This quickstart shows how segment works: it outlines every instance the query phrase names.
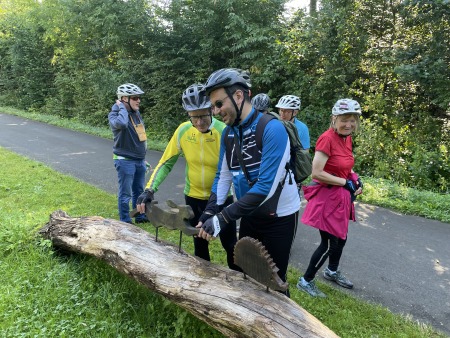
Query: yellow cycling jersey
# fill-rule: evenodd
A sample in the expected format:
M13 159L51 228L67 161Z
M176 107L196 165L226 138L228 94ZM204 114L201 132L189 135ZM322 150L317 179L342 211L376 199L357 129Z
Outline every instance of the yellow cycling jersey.
M211 192L211 188L216 174L219 158L221 134L226 125L224 123L212 118L211 132L202 133L195 128L190 121L182 123L176 130L167 146L146 187L156 192L159 186L169 174L181 153L183 153L186 159L184 194L191 197L204 200L208 200Z

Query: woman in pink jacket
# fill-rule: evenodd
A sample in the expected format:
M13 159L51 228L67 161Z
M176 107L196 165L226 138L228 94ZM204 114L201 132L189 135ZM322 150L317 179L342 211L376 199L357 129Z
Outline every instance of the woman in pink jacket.
M357 174L353 172L354 160L352 149L352 133L358 129L361 112L361 107L357 101L349 99L339 99L333 107L330 128L319 137L316 144L312 172L313 183L303 188L305 197L308 202L301 219L302 223L319 229L321 240L320 244L311 257L309 265L304 275L298 281L297 288L315 297L327 297L317 287L314 282L315 275L328 258L328 265L323 272L324 277L346 288L353 288L353 283L344 276L338 268L341 255L347 239L348 225L350 219L356 221L353 202L358 194L361 194L363 185Z

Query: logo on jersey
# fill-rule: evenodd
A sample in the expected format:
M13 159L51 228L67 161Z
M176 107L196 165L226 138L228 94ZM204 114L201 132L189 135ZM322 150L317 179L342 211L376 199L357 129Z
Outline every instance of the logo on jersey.
M187 138L186 138L188 142L193 143L197 143L196 133L195 135L195 133L190 134L192 135L187 135Z
M244 137L242 150L241 150L244 163L248 170L252 171L251 170L255 168L259 168L261 161L261 153L257 147L254 137L254 134L251 134L246 137ZM240 166L233 140L234 136L231 136L232 143L231 158L229 163L231 170L239 170Z

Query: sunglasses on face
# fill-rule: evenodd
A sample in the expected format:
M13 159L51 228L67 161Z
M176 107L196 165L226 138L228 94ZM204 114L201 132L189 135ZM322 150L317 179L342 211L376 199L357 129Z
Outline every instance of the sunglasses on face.
M226 97L220 100L216 100L215 102L211 104L211 106L214 110L214 108L218 108L219 109L223 107L223 103L227 98L228 100L229 96L226 96Z
M133 96L129 98L131 99L130 100L136 101L141 100L141 97L137 96Z
M207 115L190 116L188 117L190 118L192 122L196 122L201 120L202 121L207 121L210 116L209 114Z

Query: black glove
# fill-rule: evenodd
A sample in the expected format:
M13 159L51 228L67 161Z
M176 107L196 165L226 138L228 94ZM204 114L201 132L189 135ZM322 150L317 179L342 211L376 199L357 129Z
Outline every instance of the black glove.
M199 222L202 222L203 224L209 219L214 216L214 214L208 211L204 211L200 217L199 218Z
M225 205L222 205L218 206L218 205L214 203L215 204L208 204L206 208L203 212L201 216L199 218L199 222L205 223L206 221L207 220L217 214L223 210L224 206Z
M359 188L361 188L362 189L364 185L360 178L357 179L358 187Z
M143 193L137 198L137 202L135 203L140 204L150 202L154 199L154 191L150 189L145 189Z
M202 226L202 228L205 232L214 237L217 237L220 231L224 229L228 223L221 212L212 217L208 218Z
M353 195L356 191L359 188L357 188L355 183L351 180L346 180L346 184L345 182L344 188L348 190Z

